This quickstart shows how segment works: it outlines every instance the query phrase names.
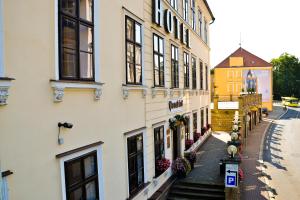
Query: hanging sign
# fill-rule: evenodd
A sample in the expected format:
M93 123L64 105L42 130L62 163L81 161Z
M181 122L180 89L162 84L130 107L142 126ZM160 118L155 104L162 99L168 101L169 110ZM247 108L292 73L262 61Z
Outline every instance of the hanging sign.
M175 100L170 100L168 104L170 105L168 105L170 112L174 113L183 111L183 100L181 99L177 99Z

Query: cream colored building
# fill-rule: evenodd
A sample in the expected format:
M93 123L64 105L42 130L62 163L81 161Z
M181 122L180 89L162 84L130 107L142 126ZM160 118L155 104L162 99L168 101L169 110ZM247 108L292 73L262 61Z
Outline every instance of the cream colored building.
M113 0L28 0L24 1L10 0L0 0L0 167L3 198L13 200L105 199L109 200L140 199L148 199L171 175L171 168L156 178L155 171L155 157L160 156L172 160L177 156L182 155L184 150L184 138L179 131L173 133L169 128L169 119L180 113L190 117L189 139L193 139L192 129L200 131L201 127L210 124L209 65L210 67L209 24L215 20L206 0L153 0ZM193 127L193 119L197 127Z

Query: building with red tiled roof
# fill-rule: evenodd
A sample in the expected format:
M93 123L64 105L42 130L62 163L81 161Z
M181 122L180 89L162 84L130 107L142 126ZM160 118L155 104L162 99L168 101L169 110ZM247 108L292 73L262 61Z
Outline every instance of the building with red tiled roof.
M214 95L225 96L239 96L241 93L250 92L262 93L262 106L272 111L272 103L273 93L272 89L273 85L272 64L255 55L244 49L240 47L215 67L213 79L212 82Z

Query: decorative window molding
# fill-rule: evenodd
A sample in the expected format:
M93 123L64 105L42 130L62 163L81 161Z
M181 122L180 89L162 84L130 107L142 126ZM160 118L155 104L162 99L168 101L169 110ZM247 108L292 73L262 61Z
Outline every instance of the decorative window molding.
M163 92L164 93L164 97L167 97L170 91L168 88L154 87L150 90L152 90L152 98L155 98L157 94L157 92Z
M0 77L0 106L7 105L7 101L9 94L9 88L11 87L13 78Z
M124 99L128 99L129 93L129 91L142 91L142 97L145 98L147 94L147 86L139 85L123 85L122 87L122 91L123 97Z
M50 80L51 86L53 89L53 101L56 102L62 102L63 100L65 88L73 88L90 89L94 89L94 99L96 100L100 100L100 98L102 95L102 88L104 84L104 83L91 82L87 82L69 81L62 81Z
M102 143L97 143L98 145L79 151L80 152L76 151L74 153L63 156L64 155L65 154L59 154L64 157L60 157L59 155L55 156L60 159L61 182L62 192L62 198L63 200L67 200L66 184L65 165L66 162L70 161L83 156L91 153L95 151L96 151L97 166L98 178L98 182L99 188L98 186L99 193L99 197L100 199L104 199L104 187L103 172L103 168L102 164L103 160L102 155Z

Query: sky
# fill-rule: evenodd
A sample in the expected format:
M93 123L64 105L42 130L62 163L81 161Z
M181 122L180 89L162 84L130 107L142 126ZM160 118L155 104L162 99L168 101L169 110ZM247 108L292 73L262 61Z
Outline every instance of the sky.
M245 49L267 61L270 62L272 58L278 57L285 52L292 54L300 59L300 0L215 0L207 0L208 3L216 19L214 23L210 25L211 67L214 67L239 48L240 39L241 37L241 46Z

